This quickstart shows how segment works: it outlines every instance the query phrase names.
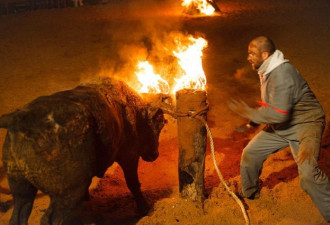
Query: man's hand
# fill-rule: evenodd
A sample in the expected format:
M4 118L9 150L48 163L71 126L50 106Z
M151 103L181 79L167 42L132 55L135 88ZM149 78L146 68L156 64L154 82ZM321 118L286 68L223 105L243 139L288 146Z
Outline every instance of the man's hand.
M240 132L244 132L250 130L254 128L256 128L260 125L255 123L251 121L249 123L241 125L242 126L236 126L235 129L236 131L242 133Z
M248 125L250 124L243 124L245 125L237 126L235 128L236 131L242 133L240 132L244 132L250 129L252 127Z
M228 106L232 111L245 118L249 118L249 114L252 109L247 105L244 101L240 100L239 101L232 99Z

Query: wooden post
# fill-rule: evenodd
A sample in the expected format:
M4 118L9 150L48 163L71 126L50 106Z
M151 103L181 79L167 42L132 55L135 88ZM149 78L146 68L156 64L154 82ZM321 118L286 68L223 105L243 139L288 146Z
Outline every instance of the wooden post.
M185 198L189 198L193 200L203 202L205 197L204 178L206 144L207 133L205 127L199 119L188 117L178 117L178 131L179 153L179 188L181 197ZM207 105L206 100L206 92L190 89L184 89L176 92L176 112L181 113L196 112L202 109ZM206 114L202 115L206 120Z

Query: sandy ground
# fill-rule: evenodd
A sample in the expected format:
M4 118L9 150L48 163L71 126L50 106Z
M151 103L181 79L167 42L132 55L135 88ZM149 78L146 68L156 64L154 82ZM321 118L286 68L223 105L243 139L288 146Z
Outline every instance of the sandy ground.
M224 178L234 191L240 178L239 169L239 162L242 149L257 131L255 130L243 134L235 132L235 126L242 124L246 121L232 113L227 106L228 99L233 97L243 99L253 106L259 98L258 78L246 62L247 46L251 39L259 35L267 35L273 38L278 47L299 70L308 82L323 106L328 119L330 112L329 90L330 78L330 2L326 0L291 0L216 1L223 12L220 16L207 17L185 16L177 1L110 1L106 5L88 5L78 8L53 9L19 13L0 17L0 114L11 112L37 97L72 88L81 83L98 76L117 76L133 85L136 80L133 70L133 63L136 55L141 55L141 59L157 57L162 45L172 31L178 31L188 34L203 34L210 44L204 52L203 64L208 83L208 99L210 107L208 122L214 137L217 161ZM115 164L110 168L102 179L95 179L90 187L91 201L86 203L82 212L87 224L223 224L245 224L240 208L224 189L215 172L208 145L206 160L205 183L207 197L203 208L198 204L179 198L177 169L178 155L176 120L168 118L169 122L162 132L160 139L160 156L154 163L148 163L141 161L139 169L140 182L146 199L154 207L145 218L135 214L135 203L125 184L122 172L119 166ZM297 168L288 148L273 155L265 162L262 174L261 196L259 200L245 200L244 204L252 224L273 225L287 225L291 224L308 225L326 224L322 217L307 194L300 189ZM1 169L0 178L0 200L9 204L8 212L0 212L0 224L8 224L12 209L12 199L5 176ZM328 122L320 155L319 165L326 174L330 176L330 135ZM29 222L31 224L39 224L40 217L48 206L49 198L40 192L37 196ZM0 145L2 146L7 130L0 129Z

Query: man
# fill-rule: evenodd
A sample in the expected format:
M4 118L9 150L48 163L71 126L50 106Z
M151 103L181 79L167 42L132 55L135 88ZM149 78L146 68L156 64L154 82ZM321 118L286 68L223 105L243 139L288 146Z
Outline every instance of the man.
M254 39L249 43L248 50L248 61L252 65L252 69L257 71L260 77L261 89L261 102L259 102L260 107L255 109L250 107L241 101L233 101L229 106L232 110L243 117L247 118L255 124L266 124L265 128L257 134L243 150L240 167L241 171L242 191L243 197L251 199L257 198L259 194L258 185L263 163L269 155L286 147L290 146L292 154L298 166L300 185L303 190L308 193L324 218L330 223L330 183L329 179L318 167L317 162L319 155L321 139L325 123L325 116L321 106L306 82L295 68L284 57L282 52L276 49L274 43L267 37L261 36Z

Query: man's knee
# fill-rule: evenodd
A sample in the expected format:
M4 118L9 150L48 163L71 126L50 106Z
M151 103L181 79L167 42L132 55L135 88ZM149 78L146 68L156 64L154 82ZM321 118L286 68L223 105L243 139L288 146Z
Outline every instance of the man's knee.
M247 147L244 148L243 151L241 158L240 166L247 167L255 164L259 164L260 161L263 161L262 157L256 152L251 148L250 149L248 145Z
M326 174L321 171L318 166L308 164L306 161L304 166L300 166L299 169L300 186L304 189L307 187L305 186L309 184L307 183L321 184L330 182L329 181L329 179Z
M245 166L251 165L252 158L253 158L250 150L246 148L244 148L242 154L240 164L241 167L247 167Z

